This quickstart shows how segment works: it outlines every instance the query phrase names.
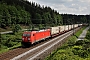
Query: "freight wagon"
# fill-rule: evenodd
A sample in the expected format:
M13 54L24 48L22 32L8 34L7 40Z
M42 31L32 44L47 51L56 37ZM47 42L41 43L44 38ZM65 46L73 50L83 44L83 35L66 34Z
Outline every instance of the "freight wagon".
M60 30L60 28L58 27L50 27L51 32L50 30L51 36L52 37L53 37L59 34Z
M64 26L59 26L60 30L60 34L63 33L64 33Z
M67 25L64 26L64 30L65 32L69 31L69 26Z

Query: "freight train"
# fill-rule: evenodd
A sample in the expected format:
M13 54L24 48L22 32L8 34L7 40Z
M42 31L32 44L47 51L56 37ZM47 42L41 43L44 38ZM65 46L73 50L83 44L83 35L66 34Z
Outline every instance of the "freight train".
M37 31L33 30L34 31L27 31L23 33L22 40L22 45L24 46L28 44L33 44L39 41L44 40L51 37L54 37L63 33L67 32L80 26L82 26L82 24L76 24L72 25L66 25L54 27L50 27L50 28Z

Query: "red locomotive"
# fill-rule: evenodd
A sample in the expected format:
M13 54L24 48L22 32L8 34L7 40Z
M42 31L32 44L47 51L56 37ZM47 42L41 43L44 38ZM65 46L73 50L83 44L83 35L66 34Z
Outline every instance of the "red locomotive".
M45 30L33 31L28 31L23 33L22 40L22 44L24 45L28 44L32 44L39 41L50 37L50 29L43 29Z

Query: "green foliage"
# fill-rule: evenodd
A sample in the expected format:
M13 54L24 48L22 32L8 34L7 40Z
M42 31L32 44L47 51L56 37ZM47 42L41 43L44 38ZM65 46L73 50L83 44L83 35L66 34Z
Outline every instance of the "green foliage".
M80 51L82 48L82 46L73 46L72 52L76 55L78 55Z
M40 24L39 23L39 28L43 29L42 28L44 27Z
M5 34L1 35L1 44L0 42L1 45L0 50L1 48L0 53L2 50L2 53L4 49L12 48L13 46L13 49L15 45L15 48L19 46L20 46L20 44L22 37L22 32L18 32L18 33L13 34L15 35L11 34ZM19 45L18 46L18 44L19 44ZM5 51L6 51L6 50L5 49Z
M84 40L80 40L76 41L75 45L83 45L85 43Z
M85 38L89 40L90 40L90 29L89 29Z
M78 54L79 53L78 55L83 58L87 58L89 54L88 53L86 50L79 50Z
M19 6L17 7L12 5L8 5L5 3L0 3L0 27L4 28L8 26L11 26L13 24L21 24L25 23L30 24L31 23L30 20L30 15L31 17L30 13L29 13Z
M20 30L21 30L21 28L19 24L13 24L12 29L12 30L14 34Z
M67 43L69 44L67 45L74 45L76 41L76 37L75 36L71 36L73 37L70 37Z
M88 51L87 50L83 50L81 45L81 48L80 46L79 46L74 46L72 50L72 51L74 54L79 56L83 58L87 58L88 56Z
M77 50L81 50L82 48L82 46L73 46L73 49Z
M13 24L20 24L29 25L33 23L34 24L43 24L47 25L52 26L62 25L62 20L63 20L61 15L56 11L52 10L51 8L46 6L47 7L42 7L38 4L33 3L35 2L30 2L22 0L18 1L20 0L11 1L13 0L7 0L9 1L5 0L4 1L3 0L1 4L0 2L0 9L1 7L0 12L0 23L1 23L0 27L4 28L8 26L11 26Z

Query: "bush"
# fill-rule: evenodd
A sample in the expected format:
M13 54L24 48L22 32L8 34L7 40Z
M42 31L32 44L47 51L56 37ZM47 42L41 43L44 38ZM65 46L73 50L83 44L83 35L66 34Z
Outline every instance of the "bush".
M16 36L10 36L5 40L4 41L3 45L7 46L8 47L12 47L18 43L20 43L18 41L18 37Z
M74 54L79 56L83 58L87 58L88 56L88 51L87 50L83 50L82 47L83 46L74 46L72 50L72 51Z
M85 38L89 40L90 40L90 29L89 29Z
M21 28L19 24L13 24L12 29L12 30L14 34L20 30L21 30Z
M87 49L88 53L90 53L90 48Z
M74 45L76 41L76 39L73 35L71 39L70 37L67 44L70 45Z
M72 48L72 52L76 55L80 54L79 53L78 51L82 49L82 46L75 46Z
M1 35L1 40L6 40L7 38L7 36L5 35Z
M88 50L86 49L90 48L90 44L84 44L83 47L84 50Z
M84 40L80 40L76 41L75 45L83 45L85 43Z
M82 48L82 46L73 46L73 49L77 50L81 50Z
M3 45L2 43L1 46L1 50L6 49L9 47Z
M88 56L88 52L85 50L79 50L78 52L79 54L78 55L83 58L87 58Z
M90 40L90 31L88 34L87 32L86 39Z

